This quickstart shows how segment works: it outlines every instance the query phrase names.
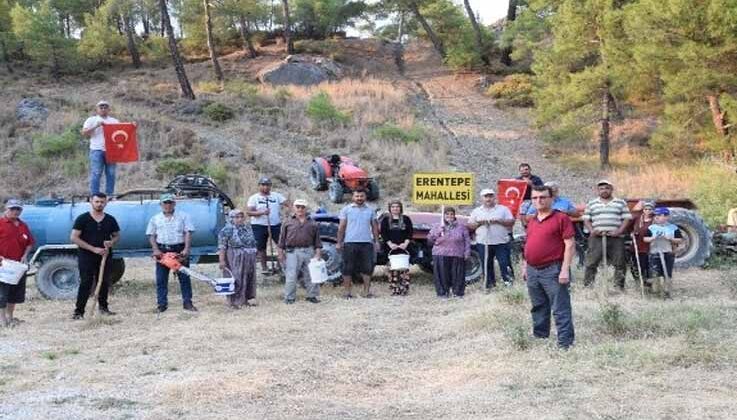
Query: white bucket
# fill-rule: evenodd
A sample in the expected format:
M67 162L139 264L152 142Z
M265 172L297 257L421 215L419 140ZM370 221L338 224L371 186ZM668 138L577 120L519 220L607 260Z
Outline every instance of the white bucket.
M314 284L318 284L325 283L328 279L328 275L327 266L325 261L321 259L312 259L308 265L311 281Z
M225 271L231 276L218 278L213 279L213 288L216 295L221 295L225 296L234 294L235 290L235 282L231 272L226 267Z
M406 270L410 268L410 255L407 253L403 254L388 255L389 261L390 270Z
M17 285L22 277L29 268L29 266L25 264L12 260L5 258L0 264L0 282L13 285Z

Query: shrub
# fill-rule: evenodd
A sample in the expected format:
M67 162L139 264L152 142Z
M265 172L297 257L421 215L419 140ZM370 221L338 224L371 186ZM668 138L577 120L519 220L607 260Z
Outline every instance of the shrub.
M503 105L521 107L528 107L533 105L532 92L533 86L531 76L524 74L516 74L505 77L502 81L495 83L488 88L487 93L491 98L499 99L498 104Z
M222 162L215 162L210 164L206 167L204 171L206 175L213 179L217 185L224 186L226 185L229 178L229 170L227 166Z
M79 152L72 157L64 160L62 166L63 171L66 176L72 178L79 177L83 175L87 172L89 157L84 153Z
M293 96L292 92L288 89L284 87L280 87L275 90L273 95L275 99L280 106L285 106L288 100L292 98Z
M222 86L219 82L215 81L202 81L197 84L197 89L203 92L210 93L219 93L223 90Z
M214 121L221 122L226 121L234 117L234 112L231 108L226 105L219 103L215 102L203 108L203 110L207 117Z
M172 177L178 175L193 173L198 173L203 171L203 165L192 159L165 159L158 162L156 168L157 174L167 177Z
M531 339L528 332L530 327L520 321L516 321L509 324L504 327L504 334L510 341L513 347L517 350L527 350L531 345Z
M71 155L80 148L80 141L79 126L73 126L64 131L62 134L52 134L35 138L33 141L33 149L35 153L42 157L49 158L67 156Z
M239 80L230 80L225 83L224 87L224 91L231 94L247 99L254 100L258 97L259 93L259 89L257 85L245 81Z
M350 115L337 109L333 104L329 96L326 92L319 92L310 99L307 105L306 112L307 116L315 122L318 123L326 123L330 125L346 125L350 120Z
M513 287L504 289L499 295L501 301L507 304L512 305L520 305L524 304L526 299L526 295L524 291L517 287Z
M427 134L423 128L418 126L414 126L408 129L405 129L392 123L385 123L385 124L375 129L373 133L376 138L382 140L386 140L401 141L405 143L413 143L418 142L424 138Z
M690 189L690 198L695 202L699 209L699 212L709 226L714 227L725 223L727 213L728 209L737 207L737 197L734 193L737 189L737 174L729 168L716 163L709 162L705 162L695 167L692 172L693 178L693 183Z
M142 49L142 54L147 62L159 64L165 62L170 59L170 55L168 47L168 42L167 38L159 36L151 36L143 42Z
M601 305L598 317L600 323L603 331L609 335L618 336L624 335L627 331L626 316L624 312L619 305L612 303L605 303Z

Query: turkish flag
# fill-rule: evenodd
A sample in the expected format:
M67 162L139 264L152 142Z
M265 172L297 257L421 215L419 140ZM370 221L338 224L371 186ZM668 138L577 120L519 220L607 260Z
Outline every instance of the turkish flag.
M502 179L498 181L498 187L497 199L498 203L503 205L510 209L515 218L516 218L528 187L527 182L523 180L509 179Z
M136 134L136 125L133 123L117 123L113 124L103 124L103 129L105 141L106 154L105 152L106 161L110 163L121 163L138 161L139 157Z

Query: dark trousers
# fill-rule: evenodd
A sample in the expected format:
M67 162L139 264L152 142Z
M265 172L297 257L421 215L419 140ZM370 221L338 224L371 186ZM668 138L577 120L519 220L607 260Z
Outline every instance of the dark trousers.
M619 287L624 287L625 282L626 266L624 242L624 238L620 237L606 237L607 245L607 263L613 266L615 270L614 279L615 284ZM592 285L595 280L599 265L603 258L602 236L590 235L588 244L589 246L585 259L585 269L584 286Z
M649 253L638 253L639 263L640 270L642 274L643 280L651 279L651 271L650 269L651 265L649 262Z
M665 264L665 271L659 255L660 254L654 253L649 255L649 261L653 271L652 275L659 277L665 277L664 274L667 273L667 278L672 278L673 271L675 259L674 253L663 253L664 260Z
M496 258L499 264L501 275L504 282L512 282L512 277L510 273L510 268L511 264L510 259L510 246L508 243L492 245L477 244L475 245L483 266L485 258L484 254L488 248L489 253L486 270L485 286L487 289L496 286L496 282L494 266L494 258Z
M464 296L465 290L465 260L463 257L441 256L433 256L433 275L437 296L442 297L448 297L451 290L455 296Z
M156 265L156 272L157 306L168 306L168 282L170 270L169 268L157 262ZM177 272L181 290L183 303L186 304L192 303L192 289L190 276L181 272ZM166 245L158 244L159 249L164 253L168 252L181 253L184 249L184 244L170 245ZM186 267L189 267L189 258L181 264Z
M80 251L78 258L78 268L80 276L80 284L78 290L76 303L75 314L84 314L86 305L92 291L93 284L100 279L98 279L102 257L98 255L86 255L81 253L85 251ZM102 309L108 309L108 297L109 287L111 283L112 255L108 255L103 274L102 284L100 286L100 290L98 300L99 307Z
M549 266L539 269L527 265L527 285L532 307L531 311L533 324L533 333L535 337L542 338L549 337L551 325L551 310L554 317L558 336L558 346L567 347L573 344L575 336L569 290L569 285L561 285L558 281L562 263L555 263Z

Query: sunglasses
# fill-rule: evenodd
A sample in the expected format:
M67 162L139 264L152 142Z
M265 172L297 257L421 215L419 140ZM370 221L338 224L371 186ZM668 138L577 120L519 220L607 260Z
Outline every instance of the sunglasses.
M552 198L549 196L533 196L532 195L531 200L542 200Z

